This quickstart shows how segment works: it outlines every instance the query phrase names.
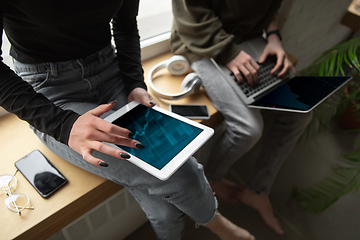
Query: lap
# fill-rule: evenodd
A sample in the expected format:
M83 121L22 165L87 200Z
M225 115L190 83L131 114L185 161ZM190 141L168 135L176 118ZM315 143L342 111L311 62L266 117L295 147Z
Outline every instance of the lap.
M145 201L154 200L149 205L164 204L170 208L169 212L185 213L200 224L205 224L214 216L217 206L216 200L205 178L202 166L193 158L188 159L180 169L166 181L160 180L128 161L117 158L95 151L91 153L96 157L105 161L109 165L107 168L93 165L83 159L81 155L68 146L57 141L52 137L35 129L33 130L47 147L61 158L87 171L129 188L133 188L133 192L137 190L143 194L139 197ZM96 55L95 60L84 67L76 60L71 62L42 64L47 74L39 85L35 80L39 72L31 73L28 82L39 92L43 94L60 107L82 114L102 104L117 100L114 110L121 107L127 103L127 94L120 74L120 70L116 60L109 62L98 62ZM18 73L30 66L19 64ZM38 70L40 66L34 65L34 69ZM166 214L165 218L172 218ZM57 72L51 72L57 68Z
M249 125L253 125L254 128L261 128L263 116L265 113L267 119L277 119L277 121L303 124L307 124L313 113L304 114L302 113L297 113L282 111L262 110L256 109L248 108L238 96L229 84L227 84L220 72L218 70L208 58L204 58L194 62L191 66L201 78L203 86L213 104L223 115L227 125L236 124L241 125L245 122Z
M262 129L262 125L263 125L261 113L258 109L254 109L248 108L238 96L232 88L224 79L220 72L218 70L208 58L204 58L192 63L191 66L201 78L203 86L214 106L217 110L221 112L228 126L235 128L239 126L254 128L258 128Z

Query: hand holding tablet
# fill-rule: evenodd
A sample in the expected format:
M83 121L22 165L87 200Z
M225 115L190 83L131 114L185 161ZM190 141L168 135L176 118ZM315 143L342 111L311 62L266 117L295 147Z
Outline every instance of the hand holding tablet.
M135 149L123 146L119 146L112 144L108 145L128 152L131 157L127 160L158 178L165 181L168 178L195 152L212 136L214 132L211 128L155 106L151 108L145 106L135 101L133 101L123 107L112 114L105 118L105 120L121 127L128 129L134 134L133 138L145 145L145 148L139 149Z

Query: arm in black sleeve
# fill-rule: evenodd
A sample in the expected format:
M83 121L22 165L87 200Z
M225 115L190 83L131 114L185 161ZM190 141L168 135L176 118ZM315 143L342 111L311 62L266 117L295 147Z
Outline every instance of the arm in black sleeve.
M2 57L0 56L0 105L6 110L17 115L21 119L26 121L37 129L50 135L62 143L67 144L70 132L73 124L79 116L79 115L71 111L65 111L55 105L44 96L41 94L37 94L28 83L24 81L19 77L2 61ZM0 25L1 37L3 30L3 6L0 6ZM2 44L2 38L0 38L0 47ZM0 49L0 55L2 54Z
M146 86L144 82L143 71L142 67L141 62L140 39L137 26L137 22L136 18L138 13L139 1L137 0L124 0L123 4L119 12L114 16L113 21L113 33L117 51L117 55L121 72L121 76L125 82L125 88L129 94L134 88L140 87L146 89Z

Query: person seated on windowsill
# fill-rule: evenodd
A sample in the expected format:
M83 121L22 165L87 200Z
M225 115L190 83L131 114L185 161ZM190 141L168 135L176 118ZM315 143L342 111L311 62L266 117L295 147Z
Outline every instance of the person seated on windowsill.
M171 49L173 53L185 56L191 64L191 68L198 74L207 93L215 107L225 117L226 129L218 139L209 157L206 161L205 172L212 188L217 196L231 203L239 201L254 208L260 213L266 224L279 234L283 234L283 230L278 220L275 216L268 196L275 177L282 164L293 148L311 118L311 114L303 114L272 111L275 119L271 124L271 129L263 138L263 146L257 159L252 177L246 186L231 182L225 178L231 166L253 147L263 134L263 120L260 110L250 109L241 100L212 63L210 57L225 64L234 74L239 82L247 81L250 85L257 84L259 64L247 53L240 48L238 44L242 42L262 35L264 30L268 33L267 44L259 60L260 64L270 55L276 55L277 62L271 73L281 70L278 74L279 77L285 76L290 70L295 74L295 69L289 60L282 46L277 23L277 12L281 4L281 0L258 0L254 1L236 0L199 0L195 1L187 0L180 1L172 0L174 18L171 36Z
M10 53L14 60L14 71L0 61L0 106L29 123L36 134L48 148L62 158L79 167L124 186L137 200L149 219L159 239L181 239L186 215L200 225L204 225L222 239L255 239L249 232L235 225L217 212L217 201L204 175L203 168L194 158L190 158L175 174L165 181L159 180L126 160L131 156L127 153L110 147L103 142L135 148L149 147L131 138L132 134L129 130L109 123L102 118L131 101L135 100L149 107L157 104L146 90L140 56L140 45L136 19L140 1L133 0L91 1L5 0L0 2L0 25L5 31L11 45ZM114 37L116 51L110 43ZM113 37L111 34L110 21L113 27Z

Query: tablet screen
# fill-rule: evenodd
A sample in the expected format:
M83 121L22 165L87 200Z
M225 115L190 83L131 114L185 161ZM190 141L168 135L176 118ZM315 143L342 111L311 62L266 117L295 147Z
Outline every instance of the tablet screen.
M160 170L180 152L185 147L203 131L203 129L193 126L187 123L140 104L128 112L121 116L111 123L130 130L134 134L133 138L146 146L142 149L135 149L123 146L118 146L122 149Z

